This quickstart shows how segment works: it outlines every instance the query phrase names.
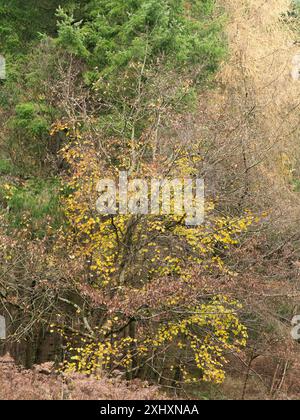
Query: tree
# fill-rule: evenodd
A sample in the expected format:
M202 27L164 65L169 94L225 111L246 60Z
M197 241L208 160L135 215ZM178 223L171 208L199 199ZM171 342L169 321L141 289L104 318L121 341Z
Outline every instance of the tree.
M65 189L70 192L64 202L68 226L65 239L68 251L84 270L78 276L83 279L77 285L80 292L100 305L98 328L85 324L87 332L76 345L76 337L70 336L68 328L59 327L63 334L70 339L68 369L76 369L89 373L104 368L111 370L123 368L129 377L146 375L164 381L172 386L187 381L209 380L219 383L224 379L225 352L236 351L245 345L247 334L237 315L239 308L238 303L214 291L211 296L199 294L205 277L214 272L228 272L222 256L230 246L237 244L238 235L244 234L255 219L252 214L243 214L234 218L217 216L211 202L207 209L209 221L207 225L191 229L185 225L184 215L154 216L98 216L96 209L98 179L109 176L113 178L122 170L127 170L132 176L147 177L182 177L201 174L201 140L187 139L184 143L178 134L182 130L197 98L197 92L209 82L225 52L219 17L215 16L214 1L169 1L157 3L151 0L127 1L91 1L84 22L76 22L73 17L61 10L58 43L85 65L83 77L91 92L84 107L89 109L88 115L83 115L76 106L71 114L74 119L64 124L60 121L53 125L51 134L54 139L62 130L67 130L68 141L61 153L69 169ZM78 97L73 103L83 103Z
M0 49L2 53L5 52L10 53L15 52L24 53L28 45L33 41L37 39L40 34L46 34L52 36L56 35L56 11L59 6L68 7L72 9L80 5L81 1L59 0L51 0L51 2L44 0L40 1L36 0L29 0L25 2L21 0L2 0L0 7Z

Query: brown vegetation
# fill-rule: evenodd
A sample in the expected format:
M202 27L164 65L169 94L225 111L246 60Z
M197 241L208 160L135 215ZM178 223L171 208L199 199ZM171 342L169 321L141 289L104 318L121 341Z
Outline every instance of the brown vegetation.
M52 363L46 363L42 365L33 367L33 370L26 370L16 366L13 359L8 355L0 358L0 400L139 400L166 399L155 387L151 387L147 384L139 381L128 383L117 378L113 379L104 378L98 379L77 374L71 375L60 375L56 374Z

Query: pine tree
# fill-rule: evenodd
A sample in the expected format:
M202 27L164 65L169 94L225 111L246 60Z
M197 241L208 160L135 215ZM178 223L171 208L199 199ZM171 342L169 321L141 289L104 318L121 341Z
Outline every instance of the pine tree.
M57 26L56 10L60 5L70 10L74 10L80 5L80 1L60 0L28 0L24 1L20 0L1 0L0 5L0 51L5 52L23 52L27 45L38 37L41 32L50 35L55 35Z

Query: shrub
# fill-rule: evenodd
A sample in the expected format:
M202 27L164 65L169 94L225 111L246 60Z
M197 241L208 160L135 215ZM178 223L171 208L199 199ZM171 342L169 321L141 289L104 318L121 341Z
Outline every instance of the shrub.
M9 211L6 217L10 229L26 229L34 237L38 237L45 236L49 230L58 228L62 222L62 217L60 209L59 184L57 180L39 180L36 179L27 181L23 186L6 186L5 191L5 195Z
M0 400L143 400L166 399L164 395L158 392L157 387L151 387L147 384L138 381L134 382L130 382L122 381L118 379L110 380L104 377L98 380L94 377L88 377L85 375L71 375L62 377L55 374L53 370L53 365L50 363L35 367L34 371L27 371L16 366L13 360L8 355L0 359Z

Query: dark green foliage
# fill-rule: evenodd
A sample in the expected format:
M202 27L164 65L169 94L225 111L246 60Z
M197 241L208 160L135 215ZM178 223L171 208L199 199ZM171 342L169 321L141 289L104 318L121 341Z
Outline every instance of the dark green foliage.
M112 73L127 65L131 60L142 61L147 57L147 61L155 61L159 58L167 58L169 65L176 66L194 65L201 63L204 68L214 71L224 51L224 45L220 38L220 21L214 16L215 8L215 0L167 0L160 2L153 0L97 0L89 3L86 20L83 24L77 23L67 14L60 10L59 15L61 19L59 26L59 35L60 43L87 60L91 66L97 66L97 69L105 75Z
M10 157L6 156L3 152L3 154L0 158L0 183L2 182L1 179L3 178L4 182L7 177L15 179L16 178L25 176L23 172L22 174L21 168L20 168L14 164Z
M55 14L56 10L60 5L74 11L75 6L80 6L81 1L59 0L1 0L0 5L0 51L7 53L19 52L24 53L29 44L38 37L42 33L54 36L56 32L56 18Z
M2 185L0 193L6 208L5 212L8 225L8 229L26 229L31 233L33 237L42 237L53 232L60 227L63 219L62 212L60 208L60 184L56 179L52 180L33 179L28 181L23 185L13 187L7 192Z
M16 106L16 111L15 115L11 121L12 126L17 130L21 130L25 135L36 137L43 138L48 135L49 129L49 124L46 117L47 108L44 106L39 106L33 103L24 103Z
M14 163L18 165L27 166L28 171L32 167L42 167L47 153L49 138L49 132L51 124L51 110L46 105L32 102L27 102L16 105L14 116L11 117L7 124L8 130L6 141L6 145L14 159Z
M215 72L226 51L226 47L222 35L223 16L217 13L214 0L168 0L161 2L154 0L97 0L88 3L83 21L78 22L61 8L58 13L60 19L58 43L65 49L80 58L87 64L88 68L84 75L85 82L96 95L99 102L102 106L98 109L99 127L106 131L107 135L138 139L153 122L158 105L171 112L190 112L197 97L197 89L207 83ZM163 118L159 119L163 125Z
M0 50L6 53L8 78L0 88L0 106L6 112L3 117L5 133L2 139L2 147L13 163L13 169L24 177L43 177L59 173L59 169L50 167L60 146L51 149L50 127L54 121L64 119L68 111L62 108L57 97L67 80L63 80L64 74L57 71L59 65L68 69L70 61L78 63L78 84L88 90L92 104L97 104L95 116L93 105L89 108L95 127L104 131L109 136L121 136L125 139L139 139L153 123L159 106L169 112L179 113L193 110L199 86L206 83L215 72L226 51L222 33L223 16L216 10L215 0L167 0L160 2L156 0L92 0L88 2L63 0L41 1L2 0L0 7ZM55 208L57 201L49 198L56 189L44 181L40 184L33 181L16 190L10 200L10 224L15 227L23 225L23 216L28 214L29 220L41 220ZM0 171L4 174L13 173L3 159ZM57 89L53 99L48 96L52 84ZM161 126L165 122L161 115ZM57 17L59 22L57 31Z
M1 158L0 161L0 176L3 175L9 175L14 173L14 168L12 164L9 159L3 158Z

